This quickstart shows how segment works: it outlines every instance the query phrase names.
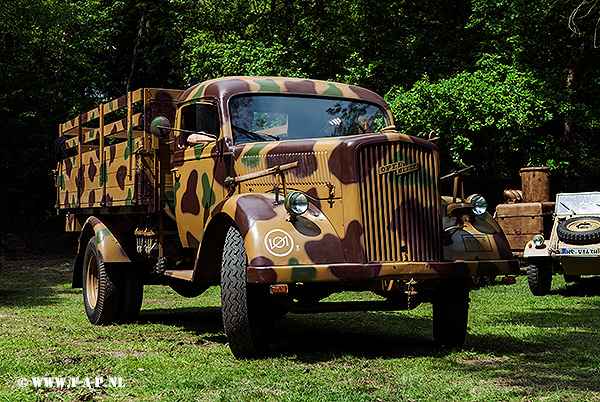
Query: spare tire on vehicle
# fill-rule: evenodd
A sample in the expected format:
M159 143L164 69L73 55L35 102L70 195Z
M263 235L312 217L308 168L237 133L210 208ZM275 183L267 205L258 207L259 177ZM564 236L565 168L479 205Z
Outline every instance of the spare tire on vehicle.
M77 155L78 151L76 147L67 148L67 143L68 139L66 136L62 136L55 139L52 148L52 153L53 159L57 162L59 162L70 157Z
M574 217L560 223L557 228L557 233L560 240L566 243L575 244L588 244L600 242L600 217L583 216L581 217Z

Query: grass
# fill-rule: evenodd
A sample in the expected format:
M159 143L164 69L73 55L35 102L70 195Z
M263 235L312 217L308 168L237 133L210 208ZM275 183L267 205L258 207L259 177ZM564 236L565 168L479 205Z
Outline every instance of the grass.
M431 306L426 304L410 312L366 312L307 315L289 315L279 323L275 331L271 357L263 360L236 361L228 349L220 317L218 288L212 288L197 298L185 299L166 287L145 287L143 308L138 323L119 326L91 326L84 314L81 290L70 287L72 259L5 261L0 269L0 401L88 401L92 400L235 401L600 401L600 282L593 277L581 284L565 284L561 277L555 277L551 294L544 297L532 297L522 276L516 285L496 285L472 290L468 340L463 350L443 351L433 348ZM91 378L92 386L80 385L74 388L18 386L19 378L43 377ZM94 387L94 378L123 378L123 387Z

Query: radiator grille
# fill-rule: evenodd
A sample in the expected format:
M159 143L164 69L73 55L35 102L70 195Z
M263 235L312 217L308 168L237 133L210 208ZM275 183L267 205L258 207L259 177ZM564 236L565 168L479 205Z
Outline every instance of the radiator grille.
M410 261L440 261L442 256L441 233L440 200L438 191L437 160L433 150L411 143L398 142L372 145L359 149L358 161L360 177L360 191L365 248L368 261L379 262Z

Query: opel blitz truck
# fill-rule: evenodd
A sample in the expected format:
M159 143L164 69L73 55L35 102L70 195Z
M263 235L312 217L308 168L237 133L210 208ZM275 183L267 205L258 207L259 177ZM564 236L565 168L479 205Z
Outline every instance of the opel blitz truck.
M166 284L185 297L195 297L214 284L221 287L222 317L229 346L238 359L267 354L272 320L287 313L313 313L331 311L412 309L422 302L433 302L433 332L435 344L447 347L461 346L466 339L470 276L517 274L519 267L501 230L486 209L485 200L478 194L467 197L460 191L461 172L446 177L456 183L453 197L441 197L438 149L431 142L397 133L389 106L374 92L355 86L315 80L271 77L228 77L203 82L184 91L146 88L134 91L60 125L60 135L55 146L59 160L57 172L57 209L66 216L66 230L80 232L72 285L83 288L84 309L93 325L133 321L140 311L143 284ZM323 301L331 295L342 291L370 291L379 296L378 300L341 302Z

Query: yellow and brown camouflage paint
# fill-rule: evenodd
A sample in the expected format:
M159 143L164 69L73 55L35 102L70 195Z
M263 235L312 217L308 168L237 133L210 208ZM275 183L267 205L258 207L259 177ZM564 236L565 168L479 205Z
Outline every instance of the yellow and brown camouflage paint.
M455 225L455 218L445 216L445 206L439 193L439 157L437 148L432 143L387 129L383 132L351 136L234 144L229 113L229 100L240 94L259 93L360 99L382 107L393 125L390 108L381 97L368 90L350 85L314 80L271 77L225 77L198 84L185 91L143 89L104 105L60 126L62 135L77 135L68 141L69 146L78 148L78 155L62 161L59 168L58 209L68 213L67 230L80 230L88 224L97 235L104 216L126 215L134 220L144 214L156 214L175 221L182 248L195 250L196 259L191 280L199 280L205 270L214 272L222 250L211 249L219 242L206 241L222 231L213 231L215 226L234 223L243 235L248 257L248 281L258 283L284 283L436 278L458 276L517 274L518 268L502 232L490 215L467 219L461 228L444 237L444 230ZM166 138L153 137L148 128L149 119L166 114L177 129L182 126L181 108L198 103L213 104L219 109L220 129L218 139L193 146L182 145L179 131L174 131ZM286 191L295 190L305 193L309 200L309 210L294 220L283 207L283 184L280 175L268 175L240 183L234 188L227 184L229 178L261 172L291 162L298 162L298 167L284 171ZM103 121L110 110L127 109L127 117L106 126ZM99 116L99 126L86 132L85 123ZM131 104L143 102L144 112L134 115ZM115 144L108 143L119 136L125 140Z
M59 126L60 135L68 137L66 144L68 148L77 148L77 155L63 160L59 167L57 206L59 210L74 211L105 207L122 207L136 205L145 205L150 207L149 212L155 211L158 201L156 191L156 174L152 165L156 163L153 155L147 156L156 149L160 149L160 141L149 134L148 122L155 116L165 115L174 117L177 97L183 91L154 89L140 89L120 98L102 105ZM134 114L134 105L140 103L142 111ZM109 119L114 120L111 124L105 122ZM173 186L167 182L165 186ZM67 230L75 229L67 226Z

